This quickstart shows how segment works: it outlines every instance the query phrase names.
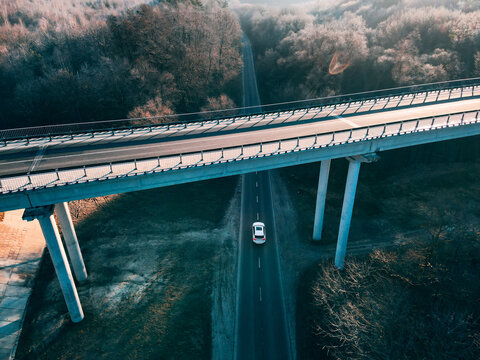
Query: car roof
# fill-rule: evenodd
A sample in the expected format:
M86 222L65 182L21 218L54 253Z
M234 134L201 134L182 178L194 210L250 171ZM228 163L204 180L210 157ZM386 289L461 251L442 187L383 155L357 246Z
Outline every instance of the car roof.
M264 223L260 222L254 222L252 226L260 226L265 227Z

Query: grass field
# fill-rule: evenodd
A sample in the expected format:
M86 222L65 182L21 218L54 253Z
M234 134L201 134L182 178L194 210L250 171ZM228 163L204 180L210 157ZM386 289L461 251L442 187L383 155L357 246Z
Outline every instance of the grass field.
M211 358L212 280L215 272L222 242L236 238L237 232L226 223L239 214L230 214L230 219L224 219L237 185L237 177L227 178L120 195L111 201L100 203L97 209L78 223L76 228L89 276L86 282L77 286L86 318L77 325L70 322L49 256L45 258L32 297L17 354L18 359L203 359Z

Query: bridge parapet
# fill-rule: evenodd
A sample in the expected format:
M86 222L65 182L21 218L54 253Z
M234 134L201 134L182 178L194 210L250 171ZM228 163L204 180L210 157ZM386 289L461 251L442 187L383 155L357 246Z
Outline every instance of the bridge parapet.
M56 188L75 184L99 182L122 178L137 177L144 175L160 173L168 173L187 169L198 168L227 163L236 163L242 161L263 158L271 158L275 156L329 148L349 144L367 142L379 139L394 138L409 134L416 134L429 131L478 124L480 120L479 111L459 113L436 117L416 119L356 128L334 132L283 139L240 146L220 148L206 151L179 154L162 157L143 159L133 159L129 161L99 165L87 166L71 169L53 170L16 176L4 177L0 179L0 196L7 194L29 192L36 190L50 188ZM391 145L393 149L397 145Z
M475 97L480 97L480 78L474 78L451 81L410 86L314 99L266 105L262 105L262 112L257 111L259 106L197 113L181 114L154 117L78 123L0 130L0 141L4 147L13 144L25 146L30 144L37 145L41 143L84 141L89 137L96 140L108 137L124 137L129 134L138 136L144 133L157 133L189 131L196 127L219 129L231 124L249 123L253 126L261 125L261 119L276 117L288 114L284 122L302 121L337 115L342 116L355 115L366 111L371 112L397 109L403 107L410 107Z

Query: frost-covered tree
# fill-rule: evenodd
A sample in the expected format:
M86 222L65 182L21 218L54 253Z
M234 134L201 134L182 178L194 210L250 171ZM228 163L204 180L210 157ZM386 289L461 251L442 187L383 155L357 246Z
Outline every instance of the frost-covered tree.
M480 5L473 1L429 0L425 1L415 0L340 0L311 8L268 11L264 8L240 7L240 18L251 40L254 50L262 100L266 102L275 102L327 95L468 77L476 75L478 70L476 55L480 48Z

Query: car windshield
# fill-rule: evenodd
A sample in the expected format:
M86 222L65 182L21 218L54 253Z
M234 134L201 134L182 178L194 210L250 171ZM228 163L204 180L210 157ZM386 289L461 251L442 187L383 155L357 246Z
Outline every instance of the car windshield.
M258 227L258 225L255 230L255 231L260 232L263 230L262 227Z

